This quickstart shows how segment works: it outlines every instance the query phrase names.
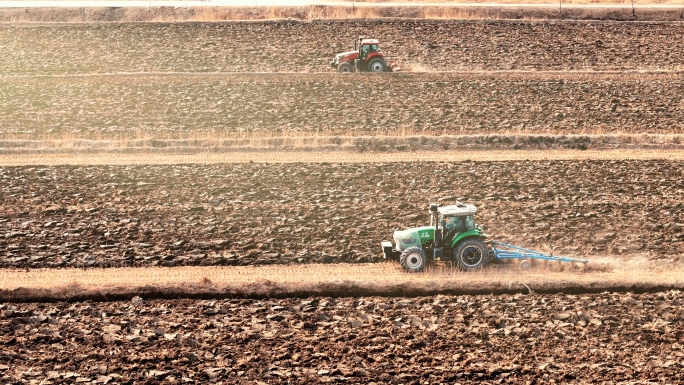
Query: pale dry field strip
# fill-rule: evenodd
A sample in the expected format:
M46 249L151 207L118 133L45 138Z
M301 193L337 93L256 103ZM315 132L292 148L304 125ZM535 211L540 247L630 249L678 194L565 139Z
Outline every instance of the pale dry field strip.
M476 0L348 0L264 0L238 0L226 1L219 0L199 2L195 0L188 3L189 7L230 6L241 6L272 7L277 6L288 7L326 5L337 5L354 2L361 6L381 5L388 3L393 6L408 6L414 4L424 4L429 5L433 4L461 6L465 4L481 5L502 4L500 5L518 6L528 4L537 4L546 5L553 7L560 3L547 0L490 0L486 1ZM84 2L80 1L50 0L12 0L0 2L4 6L13 6L17 3L25 3L27 7L43 7L47 4L52 3L56 6L67 7L93 6L97 3L93 1ZM562 0L562 4L569 5L575 4L582 5L620 5L631 4L630 0ZM633 4L642 6L649 5L682 5L679 0L636 0ZM140 0L100 1L102 7L115 7L128 3L139 3L134 6L141 6ZM152 0L144 3L152 7L165 6L167 2L183 2L183 0Z
M141 165L237 163L261 162L266 163L368 163L442 161L454 162L465 161L504 161L527 160L648 160L660 159L671 160L684 160L684 150L609 150L605 151L579 150L497 151L464 151L452 150L447 152L394 152L390 153L324 152L275 152L223 153L169 154L140 153L132 154L100 153L96 154L24 154L0 155L0 167L42 165Z
M195 295L260 296L356 295L414 295L444 293L469 294L518 291L561 292L587 292L631 288L646 290L680 288L684 287L683 270L658 268L649 271L639 268L595 270L569 269L561 271L554 265L547 267L541 266L529 271L520 271L513 265L506 265L502 268L489 268L480 272L465 273L446 266L431 267L425 273L413 274L405 273L398 263L373 264L275 265L271 266L142 268L76 269L0 270L0 301L43 299L67 300L73 298L113 296L117 298L161 292L171 296Z
M373 4L392 3L414 3L418 4L425 3L438 3L446 5L454 5L471 4L476 5L489 4L496 4L512 6L518 6L528 4L543 5L547 5L551 7L558 6L559 2L553 2L546 0L495 0L491 1L471 0L459 0L457 1L447 0L359 0L340 0L343 1ZM561 4L566 5L631 5L630 0L562 0ZM659 5L670 5L677 6L682 4L677 0L638 0L634 1L634 6ZM320 2L325 4L325 1Z

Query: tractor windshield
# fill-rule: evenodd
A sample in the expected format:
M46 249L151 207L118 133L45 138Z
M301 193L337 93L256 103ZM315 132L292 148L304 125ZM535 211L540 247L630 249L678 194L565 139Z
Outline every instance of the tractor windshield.
M475 230L475 225L473 216L456 216L454 217L445 217L443 222L445 238L446 240L454 238L453 237L466 231Z
M448 231L449 231L455 228L458 229L462 229L465 227L464 222L462 217L446 217L445 219L445 223L444 228Z

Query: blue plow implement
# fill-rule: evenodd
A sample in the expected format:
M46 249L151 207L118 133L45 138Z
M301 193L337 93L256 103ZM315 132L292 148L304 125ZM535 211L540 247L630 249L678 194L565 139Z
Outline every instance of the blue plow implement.
M555 261L588 263L590 260L557 256L551 255L547 255L537 252L506 244L498 242L492 241L493 253L494 258L499 259L535 259Z

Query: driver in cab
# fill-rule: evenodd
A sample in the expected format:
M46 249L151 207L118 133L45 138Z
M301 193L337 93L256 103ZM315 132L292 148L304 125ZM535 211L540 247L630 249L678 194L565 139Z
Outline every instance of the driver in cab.
M369 53L370 49L370 45L367 44L363 44L361 48L361 58L364 59L366 58Z
M446 237L444 238L447 239L452 238L458 230L458 229L463 228L463 221L461 218L457 217L446 217L445 220Z

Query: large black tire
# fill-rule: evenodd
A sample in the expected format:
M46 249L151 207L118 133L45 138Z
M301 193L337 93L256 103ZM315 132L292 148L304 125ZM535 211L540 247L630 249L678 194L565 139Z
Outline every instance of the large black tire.
M384 59L379 57L375 57L377 58L374 58L369 61L367 66L368 72L383 72L387 69L387 65Z
M422 248L418 247L409 247L403 251L400 257L400 262L402 266L406 271L414 273L421 272L425 268L427 261L427 257L425 253Z
M453 258L458 268L464 271L474 271L478 270L484 266L488 260L489 254L486 244L480 238L466 238L458 243L456 248L453 254Z
M350 73L354 70L353 69L352 65L348 62L345 62L338 65L338 72L341 73Z

